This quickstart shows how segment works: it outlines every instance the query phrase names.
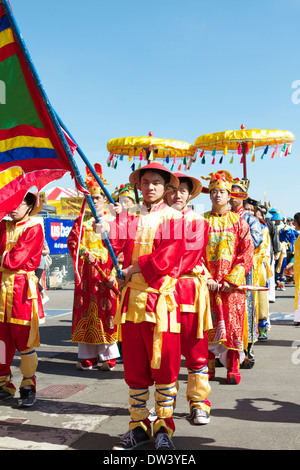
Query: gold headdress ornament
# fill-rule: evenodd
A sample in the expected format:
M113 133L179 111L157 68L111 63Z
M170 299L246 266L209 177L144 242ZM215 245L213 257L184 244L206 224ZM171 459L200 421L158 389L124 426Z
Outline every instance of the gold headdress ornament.
M134 188L131 184L127 183L128 184L122 184L118 187L115 188L115 192L112 194L112 198L116 201L121 197L128 197L134 200L134 202L136 202L135 191L134 193Z
M200 177L203 179L207 181L209 181L209 187L207 188L203 187L202 192L206 193L210 193L213 189L217 188L221 189L225 189L229 192L231 192L231 187L233 183L233 181L232 176L230 172L223 170L221 170L214 173L210 173L208 177Z
M233 181L232 186L236 186L240 188L242 192L243 193L239 193L231 192L231 196L235 198L240 199L246 200L248 197L248 196L247 192L250 184L250 180L246 178L238 179L240 178L235 178Z
M87 188L92 195L103 194L104 194L101 187L100 186L95 179L90 170L86 166L86 172L87 176L85 182ZM100 179L106 187L109 184L103 177L101 164L97 163L94 166L96 172Z

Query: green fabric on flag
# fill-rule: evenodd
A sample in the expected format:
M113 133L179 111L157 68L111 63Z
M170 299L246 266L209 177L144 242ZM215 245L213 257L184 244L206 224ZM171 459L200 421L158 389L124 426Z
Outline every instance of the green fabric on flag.
M5 84L6 100L6 104L0 105L0 129L8 129L20 125L28 125L37 128L43 128L42 122L40 120L29 92L17 55L13 55L0 63L0 75L1 79Z

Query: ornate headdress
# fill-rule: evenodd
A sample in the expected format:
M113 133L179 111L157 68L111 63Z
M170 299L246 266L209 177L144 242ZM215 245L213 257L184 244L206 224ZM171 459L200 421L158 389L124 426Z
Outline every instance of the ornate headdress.
M101 187L95 179L90 170L86 167L86 172L87 176L85 182L87 188L92 195L103 194L104 194ZM103 177L101 164L97 163L94 166L96 172L100 179L106 187L109 184Z
M231 192L231 187L233 183L233 181L232 176L230 172L223 170L221 170L214 173L210 173L208 177L200 177L203 179L209 181L209 187L207 188L203 187L202 190L203 193L209 193L214 189L218 188L221 189L226 189L230 194Z
M231 196L235 198L242 199L244 200L248 198L248 194L247 192L250 184L250 180L245 178L240 178L242 179L236 178L233 181L232 186L236 186L239 187L242 192L242 193L231 192Z
M112 198L116 201L118 201L120 197L127 197L131 198L134 202L136 202L135 191L134 193L134 188L131 184L127 183L128 184L122 184L118 187L115 188L115 192L112 194Z

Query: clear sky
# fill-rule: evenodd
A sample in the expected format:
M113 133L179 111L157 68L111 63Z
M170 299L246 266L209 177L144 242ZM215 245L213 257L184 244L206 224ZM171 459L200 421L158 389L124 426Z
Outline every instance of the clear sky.
M150 1L122 0L9 0L18 24L50 101L91 162L102 162L104 176L111 184L111 193L120 183L126 183L131 170L126 158L115 170L107 167L107 143L111 138L148 135L151 130L154 137L186 141L192 144L202 134L238 129L243 123L246 129L279 129L292 131L296 138L291 155L271 160L271 152L262 160L258 151L255 162L247 165L250 182L249 196L262 201L266 192L267 201L289 217L300 210L300 122L300 31L299 27L300 0L154 0ZM228 156L222 163L200 165L200 161L193 165L191 175L199 178L219 169L227 169L235 177L243 177L243 172L239 157L230 165ZM194 201L206 210L210 208L209 196L202 194ZM74 187L74 183L67 177L55 183L60 186ZM78 166L84 175L84 167L78 156Z

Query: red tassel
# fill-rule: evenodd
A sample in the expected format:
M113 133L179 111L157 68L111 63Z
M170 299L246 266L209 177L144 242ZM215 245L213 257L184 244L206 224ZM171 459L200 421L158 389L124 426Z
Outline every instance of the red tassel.
M215 156L212 161L212 164L215 164Z
M238 154L241 155L242 151L241 143L240 145L239 143L238 150Z
M178 167L178 171L180 171L182 167L182 163L180 163L180 165Z
M204 154L204 150L202 150L202 151L199 158L201 159L202 158Z

